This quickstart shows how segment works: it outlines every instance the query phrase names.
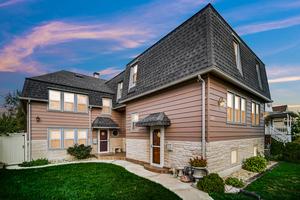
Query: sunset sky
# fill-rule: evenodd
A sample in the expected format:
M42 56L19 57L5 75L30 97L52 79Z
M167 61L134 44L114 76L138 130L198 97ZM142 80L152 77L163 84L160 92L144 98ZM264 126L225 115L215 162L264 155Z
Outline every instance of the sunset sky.
M272 97L274 104L300 104L300 0L259 0L247 1L217 0L212 1L204 0L109 0L68 1L58 0L0 0L0 103L3 102L3 96L9 92L18 89L22 89L24 78L63 69L91 75L96 71L100 72L103 78L108 79L119 73L129 61L138 55L144 50L198 11L210 2L229 23L262 60L266 65Z

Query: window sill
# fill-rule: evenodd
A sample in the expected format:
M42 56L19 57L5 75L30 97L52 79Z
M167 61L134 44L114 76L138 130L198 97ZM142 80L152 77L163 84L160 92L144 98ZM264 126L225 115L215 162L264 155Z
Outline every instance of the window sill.
M240 123L230 122L226 122L227 125L234 125L243 126L247 126L247 124L245 123Z
M62 113L78 114L82 114L86 115L89 113L87 112L75 112L69 111L55 110L48 109L47 111L49 112Z

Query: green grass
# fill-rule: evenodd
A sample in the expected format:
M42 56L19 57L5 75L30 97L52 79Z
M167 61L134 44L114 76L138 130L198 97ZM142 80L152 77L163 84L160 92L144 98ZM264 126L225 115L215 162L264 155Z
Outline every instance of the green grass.
M112 164L98 163L83 163L81 164L72 164L36 169L12 170L0 170L0 199L27 199L35 200L40 199L57 199L61 200L66 199L103 199L101 200L117 199L121 200L129 199L133 200L138 199L160 199L173 200L180 199L176 194L158 184L137 176L127 171L123 168Z
M300 199L300 164L291 163L285 162L281 162L278 166L271 171L268 172L260 178L252 183L246 187L246 190L255 192L259 195L265 200L278 199L290 200L295 199ZM210 195L216 200L229 200L238 199L247 200L247 199L251 200L252 198L242 194L217 194L215 193Z

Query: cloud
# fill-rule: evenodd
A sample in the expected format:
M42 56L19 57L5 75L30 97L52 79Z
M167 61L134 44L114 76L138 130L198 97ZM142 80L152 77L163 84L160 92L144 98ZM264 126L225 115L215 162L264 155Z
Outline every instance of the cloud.
M9 1L5 1L1 3L0 4L0 8L10 6L18 3L22 3L26 1L24 0L7 0Z
M286 28L298 25L300 24L300 16L296 16L294 17L288 18L286 19L273 21L260 23L253 24L241 26L236 29L239 34L242 35L247 35L262 32L273 30Z
M39 63L32 61L23 61L27 58L32 55L37 48L39 48L60 43L83 39L112 41L117 43L119 49L128 48L134 48L142 44L149 35L146 31L137 29L133 27L130 28L125 26L110 27L110 26L98 24L94 24L84 25L55 21L42 25L38 26L28 33L20 37L15 38L11 43L4 47L0 52L0 71L7 71L11 72L18 71L25 71L33 73L38 72L39 74L40 67Z
M269 80L269 83L280 83L287 82L296 81L300 81L300 76L292 76L288 77L284 77L272 79Z
M111 78L115 76L121 72L123 70L116 67L109 67L105 69L104 69L100 71L99 72L101 77L103 75L107 78Z

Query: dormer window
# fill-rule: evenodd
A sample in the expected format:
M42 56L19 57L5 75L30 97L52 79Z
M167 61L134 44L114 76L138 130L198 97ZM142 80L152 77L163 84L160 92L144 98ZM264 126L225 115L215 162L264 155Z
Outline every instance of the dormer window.
M236 65L241 75L243 75L242 67L241 62L240 48L240 44L238 40L235 38L234 37L233 43L234 49L235 59Z
M129 85L129 89L135 86L136 86L137 78L137 71L138 65L136 64L130 68L130 76Z
M117 100L121 98L122 96L123 86L123 82L119 82L117 88Z
M257 61L256 65L256 69L258 80L259 86L261 90L263 89L262 84L261 76L260 67L259 63Z

